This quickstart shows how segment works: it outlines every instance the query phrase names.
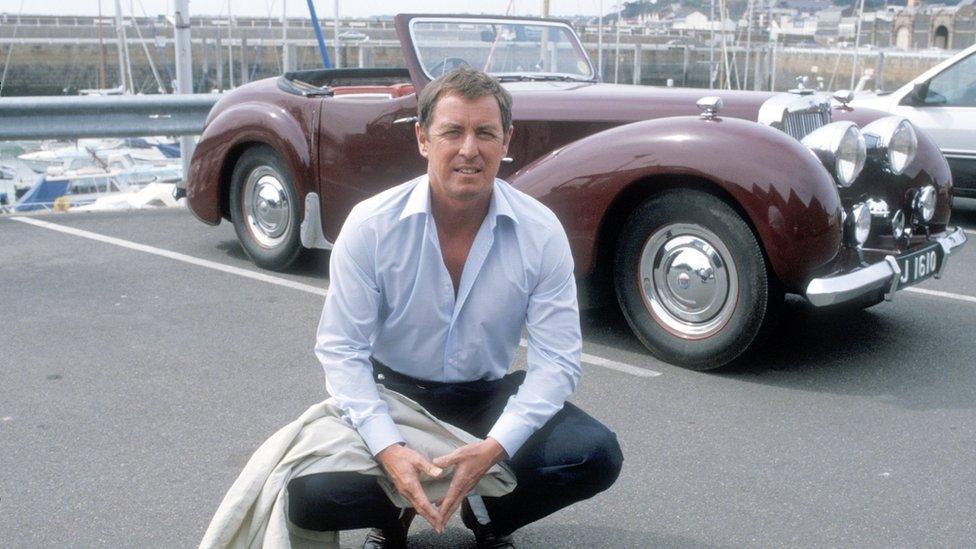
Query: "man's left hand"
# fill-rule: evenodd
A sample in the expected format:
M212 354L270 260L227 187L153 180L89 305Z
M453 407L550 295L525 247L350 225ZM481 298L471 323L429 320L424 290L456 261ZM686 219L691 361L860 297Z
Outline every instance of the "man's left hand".
M439 507L441 521L439 526L443 528L460 505L462 501L473 489L482 476L486 473L491 466L505 458L506 452L499 442L490 437L482 442L466 445L444 456L438 457L432 460L433 464L441 468L453 467L452 481Z

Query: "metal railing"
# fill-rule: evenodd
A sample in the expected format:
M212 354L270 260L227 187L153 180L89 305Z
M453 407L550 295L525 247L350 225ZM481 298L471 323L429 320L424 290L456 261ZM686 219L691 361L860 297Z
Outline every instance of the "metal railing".
M105 137L136 137L160 135L177 136L200 134L209 111L220 97L220 94L186 94L180 95L18 97L0 98L0 140L18 140L67 139Z

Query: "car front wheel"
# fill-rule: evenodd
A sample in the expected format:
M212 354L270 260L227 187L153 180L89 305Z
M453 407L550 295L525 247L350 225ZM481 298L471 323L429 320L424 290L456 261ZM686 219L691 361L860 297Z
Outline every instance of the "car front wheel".
M302 249L300 238L300 219L299 204L294 185L283 162L274 150L264 145L247 149L239 158L232 175L230 194L230 212L237 236L249 257L260 267L273 270L284 270L297 258Z
M673 190L652 197L636 209L625 224L618 245L614 267L615 290L623 313L638 338L658 358L690 369L707 370L729 364L759 342L775 321L783 297L769 272L759 243L748 225L733 208L715 196L694 190Z

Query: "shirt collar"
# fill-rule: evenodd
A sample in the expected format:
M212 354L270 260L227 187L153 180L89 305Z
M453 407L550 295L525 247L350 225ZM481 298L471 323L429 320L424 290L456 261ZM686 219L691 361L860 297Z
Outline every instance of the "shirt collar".
M401 221L413 215L422 213L430 215L429 187L428 178L426 174L417 178L417 182L414 186L409 195L406 203L402 210L398 220Z
M430 196L428 176L424 174L418 178L417 183L411 191L399 217L399 222L415 214L423 214L430 215ZM491 201L489 205L488 215L491 219L492 227L496 224L498 216L505 216L518 224L518 219L502 187L501 180L496 178L492 193Z
M503 188L505 184L503 181L496 178L494 183L491 202L488 214L491 217L493 226L497 221L497 217L501 216L505 216L512 220L514 223L518 224L519 220L512 207L507 194L507 189Z

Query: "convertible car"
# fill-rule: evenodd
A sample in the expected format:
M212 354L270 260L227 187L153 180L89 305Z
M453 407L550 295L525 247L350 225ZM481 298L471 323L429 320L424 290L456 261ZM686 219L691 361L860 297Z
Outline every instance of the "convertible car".
M191 163L188 180L188 203L197 218L212 225L230 219L246 252L261 268L285 269L304 248L330 248L351 208L361 200L426 171L414 138L418 92L436 76L456 66L473 66L496 76L513 95L514 137L499 176L554 210L565 227L572 247L583 307L616 301L639 340L658 358L700 371L728 364L759 344L776 320L786 292L798 293L818 307L866 307L893 297L897 291L943 273L952 252L966 241L963 231L948 227L953 188L948 164L931 138L903 118L849 106L851 94L838 92L833 100L802 89L787 93L713 91L602 84L571 26L559 20L477 16L400 15L395 19L406 68L299 71L249 84L230 92L213 107Z

